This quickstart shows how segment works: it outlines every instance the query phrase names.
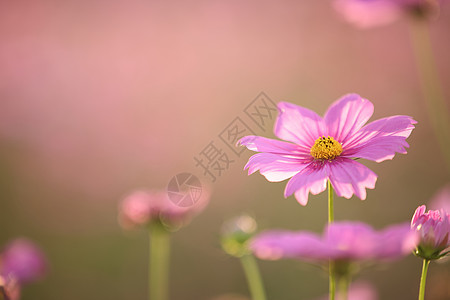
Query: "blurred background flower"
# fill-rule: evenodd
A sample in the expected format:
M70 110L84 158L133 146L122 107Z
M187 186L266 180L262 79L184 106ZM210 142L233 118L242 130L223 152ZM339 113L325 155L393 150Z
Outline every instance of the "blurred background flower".
M18 282L15 278L10 276L6 277L0 276L0 294L4 300L19 300L21 295L21 291L20 286Z
M439 12L441 2L445 2L445 0L334 0L333 4L336 10L341 13L344 19L358 27L363 28L369 28L389 24L403 16L423 17L426 18L431 16L435 17Z
M325 229L322 237L307 231L300 231L296 232L279 230L267 231L257 235L252 239L250 247L254 254L261 259L269 260L290 259L300 260L315 264L327 270L333 269L334 276L332 280L337 280L337 294L343 299L347 299L346 295L351 294L349 289L353 277L359 273L362 268L382 262L392 261L412 253L416 246L418 239L416 234L407 223L391 226L381 231L375 231L369 225L359 222L344 222L340 221L329 224Z
M237 257L241 257L244 255L252 253L249 247L249 242L250 240L256 232L257 228L257 224L254 218L246 214L241 215L233 218L224 222L221 232L221 241L222 249L228 254Z
M372 1L358 0L335 0L333 4L336 10L341 13L345 20L361 28L368 28L376 26L388 24L396 20L401 14L401 10L396 1L386 0L376 0Z
M183 207L176 204L170 199L166 190L138 190L125 197L120 204L119 211L119 224L125 229L129 229L135 227L148 227L153 222L160 222L166 226L169 230L175 230L189 223L193 217L204 210L209 201L209 192L205 190L200 193L193 203L189 206Z
M48 264L44 254L34 243L27 239L23 238L18 238L8 243L0 254L0 275L4 277L11 277L16 279L20 284L29 283L41 279L46 273L48 268Z
M258 258L269 260L288 259L297 259L327 265L329 260L337 261L350 266L352 263L367 262L379 260L393 260L410 254L417 244L417 239L414 231L411 230L408 224L393 225L379 232L372 229L369 225L359 222L343 222L342 221L332 223L325 229L322 237L307 231L300 231L296 232L279 230L277 231L268 231L255 236L251 244L251 248ZM343 270L347 272L351 270Z
M46 274L48 270L48 263L43 251L31 241L25 238L17 238L8 243L0 253L0 288L6 300L16 300L20 299L21 291L22 286L42 279Z
M439 188L450 181L443 165L422 98L404 18L393 24L368 31L359 31L340 19L330 1L158 1L65 1L43 0L38 1L0 1L0 240L6 241L16 236L29 236L45 249L52 268L44 284L31 284L22 291L22 299L109 299L145 299L147 292L147 233L142 230L125 235L117 222L117 202L137 187L166 187L173 175L186 171L196 174L202 181L213 184L214 193L207 210L188 226L173 236L172 299L208 299L231 292L246 295L247 288L240 264L222 252L217 242L223 221L243 211L248 211L259 217L259 228L307 229L319 233L326 221L326 194L313 196L307 208L302 207L292 198L282 199L285 183L268 184L262 176L249 176L242 170L251 153L243 152L214 184L195 164L194 157L239 115L256 134L273 138L271 124L263 131L241 111L263 90L274 102L287 101L321 112L338 96L351 92L366 96L376 107L373 118L399 114L411 115L419 124L410 139L408 154L382 164L366 163L379 177L376 189L368 191L367 201L349 200L336 201L336 219L362 220L378 229L410 218L412 211ZM304 299L311 299L327 290L327 279L303 265L281 260L278 264L260 262L269 298L298 299L300 290ZM364 273L360 276L374 283L382 299L414 299L417 293L415 284L420 268L415 257L407 257L385 272ZM446 4L431 27L431 36L441 78L450 78L450 43L448 32L450 25L450 7ZM428 275L448 273L448 266L435 264ZM446 96L450 93L450 85L445 85Z

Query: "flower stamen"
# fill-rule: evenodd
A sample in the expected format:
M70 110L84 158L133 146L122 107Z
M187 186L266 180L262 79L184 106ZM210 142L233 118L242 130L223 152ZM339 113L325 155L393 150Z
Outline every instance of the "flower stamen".
M316 140L310 151L310 153L315 159L320 160L332 160L339 156L343 152L342 145L337 141L328 135L328 137L322 136Z

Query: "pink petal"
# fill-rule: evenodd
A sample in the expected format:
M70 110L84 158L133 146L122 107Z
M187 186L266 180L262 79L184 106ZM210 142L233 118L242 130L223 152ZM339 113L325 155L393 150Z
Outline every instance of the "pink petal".
M299 172L308 165L311 159L306 160L301 158L288 157L277 154L267 153L259 153L252 156L249 160L244 169L248 169L249 175L259 170L262 175L266 177L267 181L276 182L282 181L289 178L293 176Z
M373 113L374 109L373 105L369 100L361 98L358 94L349 94L334 102L325 113L324 120L328 128L328 135L329 135L341 143L345 143L349 137L353 135L364 126L365 123L369 120Z
M304 148L309 150L314 144L315 140L325 134L325 126L321 117L311 110L286 102L279 102L278 107L280 112L275 124L274 134L281 139L293 142Z
M329 178L338 196L347 198L348 199L354 194L362 200L365 200L366 196L366 188L374 189L377 178L377 175L365 166L351 159L341 157L329 163L330 173Z
M365 126L343 145L344 151L341 156L352 157L356 157L381 162L388 159L392 159L395 155L395 153L406 153L406 149L409 145L407 144L406 139L411 133L414 128L414 124L418 123L408 116L393 116L375 121Z
M320 237L313 233L298 231L300 232L280 230L271 230L259 234L253 238L250 247L255 255L260 259L271 260L277 260L283 258L299 258L314 259L318 257L328 257L328 250L325 246Z
M326 184L329 174L329 170L327 164L320 165L316 162L312 162L305 168L297 174L287 183L284 194L286 198L294 193L295 193L295 197L301 205L306 205L308 201L308 194L310 193L314 195L318 194L322 192L326 189Z
M410 253L417 245L418 240L418 236L415 232L411 230L410 226L407 222L405 223L390 226L379 233L379 240L377 250L377 257L380 259L394 259L399 258Z
M420 206L416 209L411 222L411 226L413 226L419 218L420 217L424 214L426 210L426 206L425 205L421 205L423 206Z
M245 146L252 151L263 152L267 152L275 154L296 155L305 155L310 156L310 149L305 150L299 147L298 145L282 141L267 138L258 136L246 136L240 139L238 143Z
M376 240L377 234L370 225L360 222L350 222L342 221L329 224L325 230L324 234L326 243L330 249L333 249L333 258L336 259L342 258L363 259L369 259L375 256L374 249L378 244L378 240Z
M441 211L442 215L442 217L440 221L436 223L434 227L435 237L435 246L437 247L441 246L441 247L445 248L449 247L450 243L450 215L446 214L446 216L443 211Z

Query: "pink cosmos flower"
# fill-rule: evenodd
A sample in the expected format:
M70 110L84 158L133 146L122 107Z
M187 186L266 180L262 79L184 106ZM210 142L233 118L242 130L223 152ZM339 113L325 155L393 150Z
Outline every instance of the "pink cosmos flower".
M48 268L48 264L44 254L34 243L27 239L23 238L19 238L9 243L0 255L0 275L4 278L13 278L20 284L36 281L44 276Z
M431 0L334 0L333 4L336 10L350 23L360 28L368 28L388 24L396 20L404 13L410 13L424 15L436 14L439 9L439 1Z
M322 238L316 234L304 231L292 232L294 231L270 231L264 232L258 235L253 239L250 247L255 255L261 259L274 260L285 258L299 259L319 263L326 263L330 260L345 262L366 262L376 260L390 260L399 258L410 253L415 247L417 243L417 235L412 231L407 223L391 226L383 230L378 232L372 229L369 225L358 222L336 222L331 224L326 228Z
M426 206L422 205L416 209L411 222L411 227L420 234L420 242L416 250L416 255L426 259L437 259L447 254L446 250L450 247L450 214L441 209L442 210L430 210L426 213Z
M209 195L207 191L204 191L196 203L188 207L182 207L175 204L168 198L167 191L163 190L138 190L128 196L120 203L119 212L119 221L123 228L129 228L147 225L154 221L160 221L171 227L178 227L187 224L191 218L202 211L206 206L209 200Z
M372 103L356 94L349 94L334 102L328 109L323 118L311 110L286 102L278 103L279 115L275 124L274 132L277 137L287 141L281 141L255 136L245 136L239 142L250 150L260 152L251 157L245 167L250 174L259 170L270 182L278 182L290 178L285 189L285 198L293 194L301 205L306 205L308 201L308 193L319 194L326 189L327 179L331 182L338 196L348 198L354 194L362 200L366 199L366 188L374 188L377 177L375 173L354 159L362 158L378 162L393 158L396 152L405 154L408 146L406 139L411 133L416 122L410 117L401 115L380 119L371 123L364 125L373 114L374 108Z

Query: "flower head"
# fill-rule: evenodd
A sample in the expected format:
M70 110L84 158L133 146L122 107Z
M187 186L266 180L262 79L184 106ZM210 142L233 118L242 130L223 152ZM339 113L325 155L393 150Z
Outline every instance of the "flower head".
M0 275L4 278L12 278L20 284L31 282L42 278L46 273L48 266L47 261L43 253L34 243L27 239L23 238L19 238L9 243L0 255Z
M264 232L256 236L252 241L251 248L256 256L262 259L275 260L283 258L287 258L303 260L319 263L326 263L330 260L343 263L356 262L367 262L377 260L390 260L399 258L411 252L416 245L417 239L415 234L406 223L389 227L379 232L374 230L366 224L358 222L336 222L330 224L325 230L322 237L310 232L302 231L295 232L289 231L272 231Z
M416 255L426 259L438 259L448 254L444 251L450 246L450 214L442 210L430 210L426 213L426 206L422 205L416 209L411 222L411 227L420 234L420 242L417 247L416 251Z
M309 193L316 194L320 193L326 189L326 183L329 179L337 194L342 197L349 198L354 194L362 200L366 199L366 188L374 188L377 177L372 171L353 159L362 158L378 162L393 158L396 153L406 153L407 144L406 139L411 133L416 122L410 117L399 115L381 119L365 125L373 113L374 108L371 102L355 94L349 94L334 102L328 109L323 118L311 110L286 102L282 102L278 104L279 113L274 130L276 136L286 141L275 140L256 136L247 136L240 139L240 144L244 145L250 150L260 152L251 157L245 167L251 174L259 170L269 181L278 182L291 178L285 188L285 198L293 194L301 205L307 205Z
M125 228L129 228L149 225L152 222L161 222L172 229L188 224L192 217L201 212L207 205L209 198L208 193L204 191L198 201L192 205L187 207L178 206L170 200L165 190L156 191L146 190L138 190L126 197L124 199L120 204L119 213L119 223Z
M439 10L439 0L334 0L334 8L349 22L360 28L368 28L388 24L396 20L404 13L416 16L425 17L437 14Z

